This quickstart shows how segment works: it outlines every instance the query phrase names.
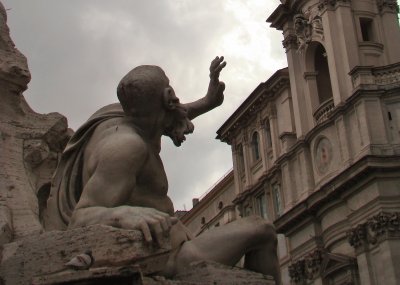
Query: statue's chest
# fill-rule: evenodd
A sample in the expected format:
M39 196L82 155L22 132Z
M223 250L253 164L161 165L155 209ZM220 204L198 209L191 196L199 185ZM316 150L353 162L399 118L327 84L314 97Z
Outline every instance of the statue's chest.
M137 186L142 190L151 192L154 194L166 194L168 190L168 182L162 161L158 155L150 154L148 159L144 165L141 171L139 171L137 178Z

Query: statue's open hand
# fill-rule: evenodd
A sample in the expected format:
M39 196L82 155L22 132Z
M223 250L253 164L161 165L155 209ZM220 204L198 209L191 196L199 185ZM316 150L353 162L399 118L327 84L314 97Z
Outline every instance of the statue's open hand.
M173 225L177 223L177 218L172 217L165 213L157 210L153 208L137 207L124 207L124 213L120 213L122 218L120 219L122 228L141 230L143 234L146 241L151 243L154 239L160 246L164 236L168 235L170 230Z
M223 56L219 57L218 56L211 62L210 69L210 81L207 94L206 96L209 101L210 99L210 104L215 107L221 105L224 99L223 91L225 90L225 85L223 82L219 81L219 76L221 71L226 65L226 63Z

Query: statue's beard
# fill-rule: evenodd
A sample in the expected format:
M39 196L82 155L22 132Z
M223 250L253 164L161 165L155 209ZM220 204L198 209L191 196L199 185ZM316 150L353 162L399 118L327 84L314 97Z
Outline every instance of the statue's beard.
M177 107L177 109L173 111L173 118L172 122L165 130L164 135L166 135L170 137L175 145L176 146L181 146L181 145L186 139L185 135L192 133L194 130L194 126L192 122L188 119L186 110L182 107Z

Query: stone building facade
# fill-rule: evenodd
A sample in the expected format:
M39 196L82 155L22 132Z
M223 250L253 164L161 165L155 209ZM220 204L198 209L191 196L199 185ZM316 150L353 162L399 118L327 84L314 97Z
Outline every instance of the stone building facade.
M205 231L231 222L237 218L237 211L235 206L232 201L232 199L235 195L235 190L233 176L233 170L231 170L223 176L201 199L197 198L193 199L193 208L182 217L181 221L188 226L188 227L194 235L198 235Z
M279 244L282 272L284 284L400 284L400 278L400 211L400 35L397 2L392 0L283 0L267 20L273 28L283 31L283 46L286 52L288 67L277 71L273 76L258 86L218 130L218 139L232 146L234 191L231 199L238 212L238 217L257 214L273 221L280 235Z

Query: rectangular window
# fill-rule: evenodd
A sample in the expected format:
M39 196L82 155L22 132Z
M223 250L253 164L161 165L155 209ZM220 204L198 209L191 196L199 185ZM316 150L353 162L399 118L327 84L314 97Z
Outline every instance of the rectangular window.
M280 184L276 183L275 182L272 186L272 192L274 204L275 213L276 217L277 218L281 216L283 212L282 198L281 197Z
M253 161L255 162L259 160L260 158L259 141L259 136L258 132L254 132L252 136L252 141L253 157Z
M372 41L373 39L373 20L369 18L361 18L359 19L360 23L360 25L362 37L363 42L364 41Z
M271 133L270 124L269 120L266 120L265 123L264 127L265 127L266 144L268 148L271 148L272 146L272 140Z
M260 194L256 199L258 210L259 215L264 218L267 219L268 219L267 203L266 196L265 194Z
M243 148L242 144L239 144L237 147L237 156L238 170L240 175L242 175L244 174L245 166L243 150Z

